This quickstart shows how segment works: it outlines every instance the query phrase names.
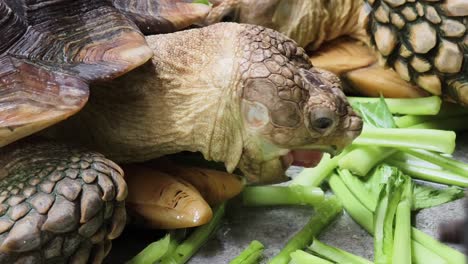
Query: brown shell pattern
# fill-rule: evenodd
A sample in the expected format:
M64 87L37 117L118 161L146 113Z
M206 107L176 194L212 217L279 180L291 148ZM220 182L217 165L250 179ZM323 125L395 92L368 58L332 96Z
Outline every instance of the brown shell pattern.
M395 69L403 79L413 82L433 94L446 96L464 105L468 105L468 2L464 0L436 0L426 1L418 0L414 1L402 0L378 0L372 1L366 0L372 9L368 31L372 38L372 42L380 52L387 64Z

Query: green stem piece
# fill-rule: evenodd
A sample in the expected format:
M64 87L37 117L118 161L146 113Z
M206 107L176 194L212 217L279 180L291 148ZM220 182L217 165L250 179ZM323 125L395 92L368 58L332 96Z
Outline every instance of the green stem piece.
M362 146L351 151L339 160L338 164L341 169L345 169L350 170L354 174L358 176L366 176L370 170L382 161L396 152L397 150L389 148L385 148L376 146Z
M416 148L451 154L455 148L455 142L456 136L455 132L450 131L427 129L419 129L407 128L403 129L395 128L381 128L365 127L360 136L353 141L353 144L357 145L376 146L402 148Z
M171 237L168 233L165 237L157 241L152 243L149 245L143 250L129 261L125 264L150 264L160 260L164 255L168 252L171 239Z
M291 260L288 264L312 264L310 263L317 264L332 264L334 263L324 259L323 259L313 255L301 250L296 250L290 254Z
M324 194L321 188L315 187L310 187L299 185L295 186L260 186L246 187L242 193L243 204L246 206L260 206L283 205L309 205L313 206L324 201Z
M210 222L206 224L195 229L186 240L181 243L175 250L172 254L168 256L163 258L161 264L182 264L187 262L205 243L214 233L217 228L221 222L224 215L225 209L225 202L217 207L214 211L213 217Z
M361 226L367 231L371 234L373 234L374 227L373 218L374 218L373 213L362 204L352 193L337 174L332 174L329 179L329 184L334 194L339 198L348 214Z
M466 260L465 255L458 251L438 241L432 237L419 230L415 228L411 228L411 235L414 240L419 243L423 246L430 249L435 253L445 259L447 263L454 264L465 264Z
M302 229L288 241L284 248L268 263L271 264L285 264L289 263L290 259L290 254L295 251L306 247L310 244L314 236L318 235L338 214L342 212L342 206L340 202L336 197L333 196L328 198L322 203L316 207L316 211L314 215Z
M389 109L392 114L411 115L434 115L438 113L441 108L442 100L437 96L429 96L431 97L415 98L404 98L400 99L394 98L386 98L384 99ZM360 103L378 103L381 98L361 97L348 97L348 101L352 104L359 102Z
M386 160L386 162L391 165L397 167L405 173L415 178L438 183L457 186L462 187L468 187L468 178L454 173L449 171L433 169L411 165L407 164L407 163L391 159Z
M343 250L326 244L314 238L312 245L308 248L318 255L322 256L336 263L343 263L364 264L372 264L372 262L359 256L353 254ZM308 262L311 263L313 262Z
M264 250L264 245L260 242L256 240L253 240L245 250L241 252L242 253L228 263L231 264L257 264L259 259L262 255Z

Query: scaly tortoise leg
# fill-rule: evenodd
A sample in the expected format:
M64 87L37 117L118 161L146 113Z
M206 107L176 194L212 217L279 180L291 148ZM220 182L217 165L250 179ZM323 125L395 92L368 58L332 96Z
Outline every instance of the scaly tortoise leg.
M128 165L124 166L129 193L126 203L129 212L135 223L149 228L162 229L172 229L194 227L208 223L212 217L212 211L210 206L216 205L235 196L241 192L243 185L242 181L233 174L214 170L192 167L185 167L172 163L168 166L160 166L152 167L141 165Z
M111 249L111 240L119 236L125 226L126 216L124 201L127 195L127 186L123 179L123 172L119 166L99 154L57 143L45 142L18 142L0 149L0 263L100 263Z

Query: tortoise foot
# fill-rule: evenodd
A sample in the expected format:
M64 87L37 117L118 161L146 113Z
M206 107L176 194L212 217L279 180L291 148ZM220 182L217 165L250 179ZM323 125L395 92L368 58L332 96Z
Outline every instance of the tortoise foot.
M124 203L127 193L127 186L123 179L123 171L116 164L99 154L61 144L48 142L19 142L0 149L0 263L101 263L111 249L111 240L119 236L126 222L126 215Z

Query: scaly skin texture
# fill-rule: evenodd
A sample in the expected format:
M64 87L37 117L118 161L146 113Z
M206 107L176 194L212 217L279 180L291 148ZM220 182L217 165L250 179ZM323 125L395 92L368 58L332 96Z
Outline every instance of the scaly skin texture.
M226 20L258 25L270 28L278 31L295 40L299 46L314 50L320 47L323 43L345 35L361 40L366 40L367 38L364 27L359 18L363 1L361 0L322 0L318 1L302 0L265 0L261 1L253 0L213 0L214 7L205 21L206 24L213 24L213 23Z
M338 86L338 80L330 73L313 68L302 48L298 48L294 42L275 31L257 26L228 23L222 23L204 28L148 37L148 44L156 52L151 62L116 80L92 88L92 97L84 110L51 132L93 147L115 161L122 162L142 161L181 151L200 151L207 160L222 161L230 173L238 166L251 181L274 182L285 180L284 172L285 168L281 161L281 156L294 149L304 148L331 151L340 150L354 139L361 131L362 121L355 115Z
M125 225L126 215L124 203L127 193L127 187L123 179L123 173L119 166L96 153L51 142L31 142L27 141L9 145L0 150L0 263L101 263L111 248L111 240L119 236Z

